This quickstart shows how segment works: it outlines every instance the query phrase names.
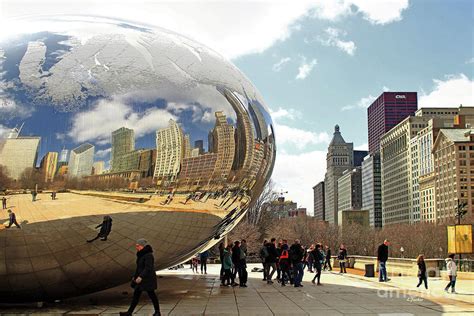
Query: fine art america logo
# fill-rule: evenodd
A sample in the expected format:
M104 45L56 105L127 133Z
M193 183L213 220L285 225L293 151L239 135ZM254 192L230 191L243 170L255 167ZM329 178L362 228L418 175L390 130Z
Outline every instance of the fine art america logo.
M406 99L406 96L404 95L396 95L395 98L398 99Z

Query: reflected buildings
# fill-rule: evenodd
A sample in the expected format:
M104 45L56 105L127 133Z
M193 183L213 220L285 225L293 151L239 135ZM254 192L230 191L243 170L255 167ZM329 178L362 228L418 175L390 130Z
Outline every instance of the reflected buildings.
M0 42L0 82L9 84L8 93L0 96L14 100L29 116L23 130L16 129L0 141L0 164L9 174L0 174L7 186L0 188L8 196L23 229L0 229L1 250L8 253L4 269L0 269L0 301L37 301L55 299L98 291L127 282L134 268L134 241L139 238L146 238L155 248L156 268L163 269L181 262L219 242L245 215L247 209L258 197L271 175L275 159L275 142L272 121L262 98L250 82L230 63L204 46L165 30L143 27L101 18L57 17L29 21L31 34L19 34L14 40ZM95 227L106 215L113 219L113 227L106 241L85 242L96 234ZM0 113L0 125L10 127L22 124L24 117ZM42 192L34 206L30 196L21 192L37 189ZM42 204L53 190L60 190L57 200ZM24 248L20 252L5 251L12 243ZM36 177L30 181L20 176L27 170ZM51 124L44 124L44 117L52 117ZM27 53L18 56L19 47ZM95 33L84 37L93 28ZM25 282L17 283L19 275ZM42 139L48 140L39 146Z

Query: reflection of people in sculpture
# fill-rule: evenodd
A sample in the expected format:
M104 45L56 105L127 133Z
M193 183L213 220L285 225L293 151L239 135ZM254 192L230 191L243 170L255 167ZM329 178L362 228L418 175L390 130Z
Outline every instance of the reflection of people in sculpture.
M9 228L14 224L16 227L21 229L21 227L18 223L16 219L16 216L14 212L12 212L9 208L8 212L9 214L9 225L6 227Z
M104 216L103 221L102 223L96 226L96 228L99 228L100 226L100 230L98 234L95 238L92 239L87 241L88 242L92 242L100 238L101 238L102 241L106 241L109 234L110 234L112 227L112 218L109 216Z
M2 198L2 208L5 209L7 208L7 199L4 195Z

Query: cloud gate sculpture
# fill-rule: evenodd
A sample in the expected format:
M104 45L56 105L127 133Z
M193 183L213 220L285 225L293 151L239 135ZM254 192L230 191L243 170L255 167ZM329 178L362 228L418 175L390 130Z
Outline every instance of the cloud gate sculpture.
M176 264L215 244L236 225L261 192L271 174L275 159L275 142L271 118L262 98L247 78L232 64L208 48L173 32L127 22L94 17L57 17L23 20L0 39L0 194L3 205L0 228L0 302L51 300L94 292L128 282L135 263L135 239L145 238L154 246L157 269L163 269Z

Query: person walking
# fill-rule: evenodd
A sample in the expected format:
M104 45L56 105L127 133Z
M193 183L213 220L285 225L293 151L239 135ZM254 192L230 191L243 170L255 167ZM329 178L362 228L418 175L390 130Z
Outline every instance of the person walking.
M268 242L267 240L264 240L262 247L260 250L260 251L259 255L262 262L263 270L263 281L266 281L267 279L268 271L266 263L266 259L268 256L268 250L266 246Z
M154 306L154 316L161 316L159 302L155 292L157 288L157 279L154 264L153 248L152 248L145 239L138 239L135 247L137 251L136 270L131 283L132 288L134 288L134 292L132 302L127 312L120 312L120 316L131 316L139 301L142 292L146 291Z
M419 283L418 281L417 289L424 281L425 288L428 289L427 275L427 271L426 266L424 259L424 257L422 254L417 257L418 273Z
M7 209L7 199L4 195L2 198L2 209Z
M449 288L451 288L451 293L455 294L456 293L455 288L457 273L457 268L456 264L454 260L455 256L455 254L450 254L445 260L446 263L447 273L448 276L450 281L449 282L445 288L445 292L449 293Z
M16 219L16 214L10 209L7 211L9 215L9 225L5 228L9 228L13 225L14 225L18 228L21 229L21 227L18 223Z
M320 244L316 244L316 245L312 253L314 260L314 267L316 271L316 273L312 281L313 285L317 279L317 285L319 286L321 285L320 280L322 269L322 264L324 261L324 256L321 250L322 246Z
M240 284L240 287L247 287L246 282L247 284L248 276L247 267L246 263L247 253L247 244L245 239L242 239L240 247L240 268L241 270L239 276L241 276Z
M106 241L109 234L110 234L112 227L112 218L109 216L107 215L103 217L103 222L95 227L96 229L99 228L100 228L100 230L97 236L94 238L90 240L87 240L88 243L90 243L100 238L101 238L101 241Z
M339 250L338 258L340 269L340 273L347 273L346 268L347 255L347 251L345 245L343 244L341 244Z
M329 246L326 246L326 253L325 257L324 270L326 270L326 268L330 271L332 271L331 260L331 250Z
M204 274L207 274L207 263L209 256L209 251L207 250L201 253L200 254L200 265L201 273L202 275L204 270Z
M303 278L304 273L302 260L304 255L304 250L301 245L299 239L296 239L294 243L290 248L290 259L293 266L294 278L294 287L304 287L301 283Z
M278 256L275 243L276 243L276 238L271 238L271 242L267 244L268 255L266 259L267 271L267 284L273 284L272 278L274 274L276 271L276 264ZM271 268L271 273L270 271Z
M388 260L388 250L389 242L388 240L384 240L384 242L380 245L379 245L377 253L377 260L379 264L379 282L386 282L391 280L387 278L386 261Z

